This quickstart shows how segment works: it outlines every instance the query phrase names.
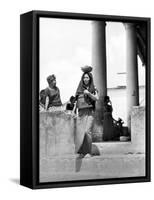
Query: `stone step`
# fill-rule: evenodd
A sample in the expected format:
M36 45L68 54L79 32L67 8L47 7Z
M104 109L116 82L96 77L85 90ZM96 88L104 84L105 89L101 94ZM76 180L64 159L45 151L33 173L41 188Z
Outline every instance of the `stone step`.
M59 156L51 158L42 158L40 162L40 182L64 181L79 180L96 179L111 178L130 177L141 176L145 176L145 154L129 154L125 155L125 154L114 155L104 154L105 155L89 157L84 157L83 159L79 159L77 155L63 156Z
M96 149L97 148L100 154L100 155L109 154L113 155L116 154L144 154L145 152L145 144L143 143L134 143L130 141L124 142L116 141L118 142L107 142L93 143L93 147L94 145Z

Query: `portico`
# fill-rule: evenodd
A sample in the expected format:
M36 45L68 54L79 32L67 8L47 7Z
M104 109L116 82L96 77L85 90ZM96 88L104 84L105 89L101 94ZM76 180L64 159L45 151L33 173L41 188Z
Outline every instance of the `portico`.
M131 134L131 116L132 108L135 106L139 106L139 89L138 72L138 68L137 55L139 55L144 66L145 64L145 43L140 30L141 29L139 25L134 23L123 23L125 28L126 44L126 88L127 108L127 112L126 114L128 130L129 134ZM99 116L102 116L103 110L103 97L108 94L107 93L107 70L106 47L106 30L107 22L103 21L93 21L92 24L92 65L93 67L95 84L98 89L99 93L99 100L96 107L97 108L97 112L100 112Z

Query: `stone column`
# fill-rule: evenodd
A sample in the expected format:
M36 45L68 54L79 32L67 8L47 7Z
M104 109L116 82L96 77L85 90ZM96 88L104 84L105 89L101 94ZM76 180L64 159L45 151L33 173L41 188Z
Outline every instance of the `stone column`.
M99 92L99 100L96 105L96 109L101 111L102 112L101 110L103 110L103 97L107 95L107 81L106 62L106 36L105 29L106 23L103 21L95 21L93 22L92 23L92 63L94 78L94 82Z
M127 93L127 123L129 132L130 134L131 126L131 115L132 107L134 106L138 106L139 104L139 97L138 78L138 72L137 53L137 44L136 31L136 27L134 23L124 23L124 24L126 31L126 75Z

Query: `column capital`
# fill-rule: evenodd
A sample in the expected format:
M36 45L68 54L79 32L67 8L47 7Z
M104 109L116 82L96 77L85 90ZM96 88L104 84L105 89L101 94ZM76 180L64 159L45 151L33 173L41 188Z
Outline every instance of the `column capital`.
M126 23L124 22L123 24L126 30L136 28L136 24L134 23Z
M106 21L100 21L94 20L96 21L92 21L92 25L96 25L97 24L106 26L106 24L107 26Z

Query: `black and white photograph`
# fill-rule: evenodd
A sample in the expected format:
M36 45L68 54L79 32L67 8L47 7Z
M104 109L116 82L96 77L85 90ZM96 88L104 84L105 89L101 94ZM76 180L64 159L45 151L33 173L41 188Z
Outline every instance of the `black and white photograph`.
M154 185L152 173L152 166L154 162L153 127L153 106L154 98L153 91L154 81L152 36L154 32L154 15L152 1L128 0L130 1L114 0L105 1L99 0L92 1L50 0L43 1L39 0L13 0L15 1L1 1L1 29L0 33L1 93L0 103L1 108L0 171L0 199L9 200L13 198L20 200L34 199L39 200L45 199L90 200L97 200L104 199L111 200L152 199Z
M143 21L103 20L74 19L50 17L39 17L39 102L39 183L45 183L67 181L98 180L125 178L142 177L146 177L146 111L147 107L146 96L146 86L147 82L146 78L148 57L147 59L147 24Z

